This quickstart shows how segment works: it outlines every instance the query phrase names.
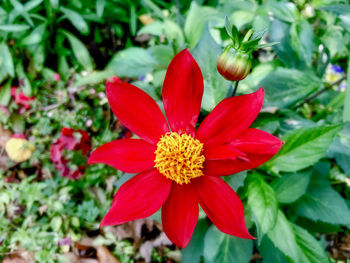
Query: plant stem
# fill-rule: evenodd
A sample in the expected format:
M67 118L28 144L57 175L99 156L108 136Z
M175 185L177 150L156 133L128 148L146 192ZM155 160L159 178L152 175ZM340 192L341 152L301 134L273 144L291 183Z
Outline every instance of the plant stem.
M308 102L314 99L332 87L336 85L339 85L344 79L345 81L345 76L335 82L331 84L326 86L320 90L310 96L306 98L298 104L292 108L294 108L294 109L299 107L303 105L303 104Z
M235 84L231 97L235 96L236 92L238 88L239 81L236 81Z

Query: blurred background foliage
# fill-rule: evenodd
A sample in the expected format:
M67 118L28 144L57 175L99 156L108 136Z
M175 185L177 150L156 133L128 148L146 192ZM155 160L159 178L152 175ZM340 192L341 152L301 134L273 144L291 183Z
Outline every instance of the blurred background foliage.
M5 262L75 262L88 259L94 262L182 262L213 262L217 263L274 262L350 262L350 125L350 72L349 68L350 36L350 6L348 1L334 0L299 0L291 1L261 0L211 0L207 1L115 0L32 0L28 1L0 0L0 218L0 258ZM281 137L286 143L278 155L266 164L253 171L244 172L225 178L237 192L245 204L247 221L251 232L258 238L254 241L240 239L220 233L202 213L194 234L188 247L181 252L165 238L157 214L151 219L141 220L118 227L99 229L99 222L110 206L114 194L119 186L134 175L125 174L104 165L86 166L86 153L82 150L80 130L87 131L94 148L114 139L133 135L114 118L107 103L104 80L115 75L143 89L161 105L161 89L167 66L175 54L184 48L188 48L200 66L204 77L205 89L200 120L204 117L229 93L230 83L220 76L216 68L217 59L228 42L224 27L225 15L244 34L251 26L256 30L267 30L265 41L278 41L279 45L255 51L252 72L239 84L238 95L252 92L263 85L266 93L264 108L253 126ZM19 134L26 139L18 142L35 146L26 149L30 159L24 161L11 159L11 147L7 144L11 137ZM75 145L70 148L60 147L63 163L54 163L52 145L60 145L64 139ZM71 137L64 137L61 131L65 126L76 130Z

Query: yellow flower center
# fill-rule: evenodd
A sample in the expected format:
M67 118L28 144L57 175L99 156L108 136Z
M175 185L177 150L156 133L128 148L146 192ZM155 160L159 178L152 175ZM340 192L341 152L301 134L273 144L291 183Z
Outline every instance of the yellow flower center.
M190 183L190 180L203 175L202 169L205 158L203 154L203 144L198 140L187 134L183 133L181 135L175 132L169 132L162 136L157 145L157 149L155 152L156 156L155 161L155 166L159 171L162 174L169 179L173 180L179 184Z

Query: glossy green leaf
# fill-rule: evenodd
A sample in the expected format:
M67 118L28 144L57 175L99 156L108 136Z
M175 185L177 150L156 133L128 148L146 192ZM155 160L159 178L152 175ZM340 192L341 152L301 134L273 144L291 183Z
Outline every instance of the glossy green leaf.
M1 31L10 32L20 32L28 30L30 27L28 25L22 24L2 24L4 25L0 25L0 33Z
M243 171L230 176L227 176L223 177L223 178L230 187L235 191L237 191L240 187L244 185L244 182L246 178L247 174L247 172L245 171Z
M96 0L96 13L98 17L102 17L103 13L104 13L104 9L106 5L106 0Z
M15 68L16 74L17 75L20 80L21 78L22 83L23 83L22 87L25 94L30 95L32 94L32 89L31 82L30 82L26 73L24 67L22 63L17 63Z
M46 28L46 23L45 23L38 25L28 36L24 38L21 42L24 45L33 45L38 43L41 42L44 36Z
M346 4L332 4L334 5L330 5L322 7L320 9L337 14L338 15L350 15L350 6Z
M206 218L205 218L198 221L190 242L187 247L182 250L182 262L185 263L189 263L200 262L200 260L203 255L204 251L203 252L204 246L204 238L209 226L208 222Z
M151 46L148 50L152 57L156 60L157 64L156 69L167 69L168 66L172 59L175 55L171 46L167 45L157 45L155 46Z
M291 172L300 170L314 164L325 155L336 134L342 129L343 125L322 126L298 129L290 133L282 139L285 143L284 145L275 157L267 163L267 165L277 171L282 171Z
M277 198L278 202L283 203L292 203L301 197L305 193L311 178L311 170L306 172L302 172L282 175L282 177L273 181L272 187L275 191Z
M284 212L278 211L277 221L274 228L267 233L267 235L272 242L280 251L284 253L285 256L293 262L299 263L299 249L297 245L295 235L293 229L291 225L283 213Z
M110 70L103 70L105 71L100 71L91 73L86 76L76 76L76 80L75 85L78 86L83 86L89 84L93 84L104 83L106 79L107 79L113 76L114 75L112 71Z
M258 247L259 253L262 256L263 260L262 262L265 263L288 263L287 259L286 258L282 252L277 248L267 236L265 236L262 240L260 246Z
M63 7L60 8L60 9L65 16L73 25L77 30L83 34L88 34L89 32L89 27L88 25L82 16L77 12L73 10Z
M338 192L333 189L329 181L325 178L320 177L316 172L313 176L309 186L307 192L297 203L296 209L298 214L311 220L316 221L321 221L326 223L338 225L338 224L350 226L350 211L348 206L342 197Z
M77 60L82 67L89 71L92 71L93 67L91 58L89 53L86 47L85 46L78 38L67 32L63 33L65 34L69 41L74 55Z
M11 97L11 92L10 94L11 88L11 81L8 81L6 84L1 87L0 88L0 105L3 106L7 106L9 104Z
M214 40L210 34L209 30L207 27L201 39L198 43L192 54L196 60L199 65L201 69L204 80L204 92L202 102L202 108L207 111L211 111L226 95L230 86L230 82L224 79L218 72L216 66L217 61L222 51L218 44Z
M273 228L275 224L277 219L278 205L276 196L274 191L269 184L266 183L262 177L258 173L254 173L248 176L248 188L247 192L248 200L248 204L252 212L253 216L253 220L256 222L257 226L259 240L271 229Z
M189 49L195 47L198 42L203 34L205 27L205 22L212 16L216 13L216 10L212 8L208 7L202 7L198 5L195 1L193 1L188 12L184 29L185 36L189 45Z
M143 76L150 72L157 66L157 62L153 56L152 56L148 50L142 48L134 47L132 48L126 49L116 54L109 63L108 68L111 68L116 75L120 77L138 77Z
M285 2L276 2L272 1L269 7L271 11L276 18L285 22L287 22L291 23L295 21L297 17L296 8L294 4Z
M296 239L296 241L301 250L301 254L302 252L307 260L308 261L303 261L303 263L315 263L313 262L322 263L329 263L328 257L324 250L321 246L319 242L309 233L304 229L299 226L292 224Z
M253 241L246 239L242 239L222 233L213 225L212 225L207 232L205 236L204 243L204 258L206 263L249 263L252 256L253 248Z
M290 34L291 26L289 23L283 22L275 18L271 23L269 31L269 40L273 42L278 42L281 44L273 46L273 49L276 53L281 62L288 67L298 68L301 63L298 59L298 57L295 53L291 45L291 38Z
M13 63L12 56L6 43L2 42L1 44L0 42L0 83L8 76L14 77L14 67Z
M135 36L137 28L137 19L136 8L134 4L130 4L130 11L129 20L130 32L132 36Z
M311 25L309 24L307 20L301 20L296 23L294 23L291 27L290 35L291 37L291 46L297 55L299 60L302 62L302 68L305 64L306 67L311 67L313 51L314 51L314 42L313 29Z
M168 19L167 18L164 22L156 21L153 22L145 26L138 31L137 35L144 34L150 34L152 35L166 37L172 44L177 50L177 52L181 51L184 47L184 35L179 25Z
M258 86L265 87L265 105L271 106L275 106L281 108L289 107L316 90L321 86L321 80L311 73L299 71L294 69L279 68L275 71L274 71L268 75L260 82Z

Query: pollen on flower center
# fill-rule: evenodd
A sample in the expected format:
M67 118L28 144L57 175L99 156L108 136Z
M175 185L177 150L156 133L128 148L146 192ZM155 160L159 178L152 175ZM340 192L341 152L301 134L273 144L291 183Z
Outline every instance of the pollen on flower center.
M161 137L157 145L157 149L155 152L156 156L155 161L155 166L159 171L162 174L169 179L173 180L179 184L190 183L190 180L203 175L202 169L205 158L203 154L203 145L200 141L185 133L181 134L174 132L169 132Z

